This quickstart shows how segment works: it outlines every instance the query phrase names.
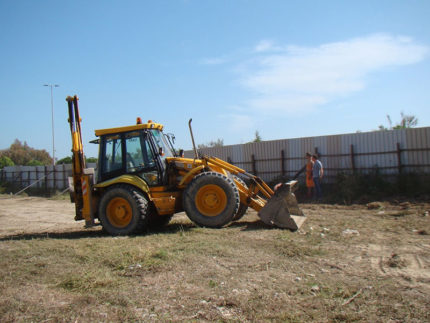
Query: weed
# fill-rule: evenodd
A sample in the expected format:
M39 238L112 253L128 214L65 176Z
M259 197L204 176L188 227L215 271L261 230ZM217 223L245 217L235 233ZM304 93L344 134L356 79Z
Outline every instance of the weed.
M216 283L215 281L211 279L208 284L210 288L214 288L217 287L218 283L217 285L217 281Z
M157 251L152 253L151 256L152 258L162 260L166 260L170 257L168 257L168 252L166 250L162 249L161 249Z

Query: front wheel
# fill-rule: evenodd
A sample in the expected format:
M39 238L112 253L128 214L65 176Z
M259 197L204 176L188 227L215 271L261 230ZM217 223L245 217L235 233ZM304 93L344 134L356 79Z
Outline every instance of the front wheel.
M184 192L183 199L184 208L189 218L198 225L203 226L216 228L221 227L232 221L233 217L237 212L240 204L239 193L236 186L233 181L224 175L216 172L206 172L198 175L192 180Z
M99 219L104 229L111 235L126 235L141 232L145 227L147 220L146 214L147 212L148 202L144 195L137 189L131 186L125 185L119 185L111 188L102 195L99 206Z

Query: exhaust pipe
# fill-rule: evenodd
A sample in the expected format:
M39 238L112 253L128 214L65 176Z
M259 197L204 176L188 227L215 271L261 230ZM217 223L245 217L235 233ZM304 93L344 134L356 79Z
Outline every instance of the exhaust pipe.
M188 124L189 124L190 133L192 141L194 153L195 155L195 159L198 159L198 155L194 139L192 128L191 125L192 119L191 117Z

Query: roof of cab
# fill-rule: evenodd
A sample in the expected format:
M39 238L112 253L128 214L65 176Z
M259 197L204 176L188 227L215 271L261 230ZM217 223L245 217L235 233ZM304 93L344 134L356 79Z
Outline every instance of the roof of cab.
M138 130L147 129L154 129L163 130L163 126L162 124L150 122L150 123L131 125L133 126L128 126L113 128L109 128L105 129L95 130L95 135L98 136L120 133Z

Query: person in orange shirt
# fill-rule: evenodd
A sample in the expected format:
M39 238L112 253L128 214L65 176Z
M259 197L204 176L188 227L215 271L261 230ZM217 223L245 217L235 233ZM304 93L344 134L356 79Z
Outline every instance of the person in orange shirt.
M315 186L314 184L313 177L313 163L311 159L312 156L308 151L305 156L305 157L307 161L305 165L297 172L293 178L293 180L297 179L300 174L304 172L305 172L306 177L307 197L310 199L312 196L313 190Z
M305 157L307 161L306 166L306 181L307 193L307 197L310 198L312 197L312 192L315 186L314 184L312 171L313 167L313 164L311 159L312 155L310 153L306 153L306 155Z

